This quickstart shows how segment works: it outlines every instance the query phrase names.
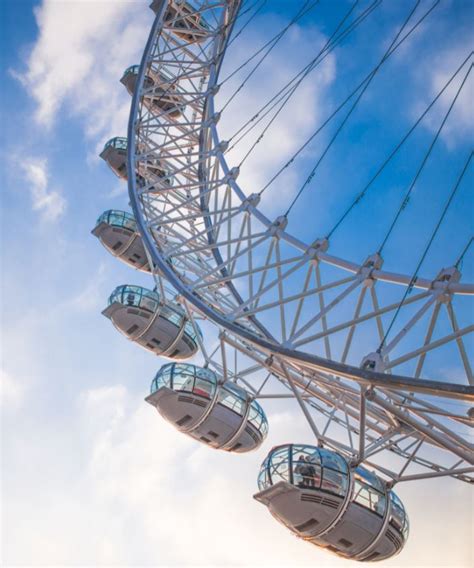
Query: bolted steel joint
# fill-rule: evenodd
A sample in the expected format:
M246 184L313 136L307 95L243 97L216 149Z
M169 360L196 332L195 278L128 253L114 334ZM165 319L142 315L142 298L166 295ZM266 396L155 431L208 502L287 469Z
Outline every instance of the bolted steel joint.
M234 180L238 178L240 172L240 168L236 167L233 167L225 177L225 181L228 183L232 180Z
M259 203L261 198L259 194L255 193L254 193L249 196L242 202L241 207L240 207L242 211L247 211L252 207L257 207Z
M327 238L321 238L315 240L307 250L306 253L310 258L317 260L318 253L323 252L323 253L327 251L329 247L329 242Z
M372 271L381 269L383 264L383 260L381 256L377 253L369 256L364 262L361 266L358 273L363 277L365 281L373 281L372 280ZM368 282L367 282L367 285L372 285Z
M379 372L384 372L385 366L382 354L378 352L373 352L364 357L360 365L362 369L364 369Z
M279 232L285 229L288 223L288 220L286 216L283 215L278 217L277 218L272 224L269 228L269 233L273 236L277 236Z
M374 400L376 395L374 390L373 387L371 387L365 391L364 396L367 400L372 401Z
M213 154L216 155L219 153L222 153L226 151L229 145L230 144L226 141L222 141L217 145L216 145L213 151Z

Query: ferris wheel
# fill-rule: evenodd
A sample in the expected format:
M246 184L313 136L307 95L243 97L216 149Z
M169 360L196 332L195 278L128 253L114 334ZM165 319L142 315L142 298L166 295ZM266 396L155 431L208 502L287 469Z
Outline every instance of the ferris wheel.
M290 21L238 68L245 69L244 79L224 105L218 97L225 80L220 76L225 53L266 3L235 0L154 0L151 6L156 15L140 64L128 68L120 80L132 96L128 136L108 141L101 156L118 176L127 181L132 212L114 210L103 213L92 231L115 257L150 275L150 288L126 284L114 289L104 313L121 333L153 354L172 359L158 371L146 400L177 428L209 447L239 453L257 449L272 428L265 413L265 400L294 398L311 440L280 440L262 462L255 498L295 535L344 557L365 561L382 560L400 552L409 534L408 517L393 487L402 482L446 476L470 483L474 481L473 446L469 441L474 420L474 381L466 339L474 327L469 321L474 284L462 281L461 264L471 245L471 237L450 266L441 266L434 277L422 276L423 262L471 165L472 153L465 159L414 272L384 270L384 249L403 213L473 66L470 53L356 195L330 232L307 242L290 231L290 214L311 182L322 159L381 69L438 4L425 9L415 2L376 65L322 124L338 119L337 129L288 208L272 219L265 214L262 201L276 179L292 167L314 138L313 133L258 192L239 185L239 174L248 155L262 143L277 116L288 109L295 92L326 57L372 14L380 1L359 8L353 3L325 42L305 64L226 141L219 136L219 124L229 104L285 33L319 2L303 1ZM331 249L331 237L349 215L356 215L358 204L442 95L452 98L397 208L391 212L388 233L359 263ZM425 374L430 357L435 362L449 359L457 368L456 381ZM233 147L251 132L255 140L237 165L231 161ZM202 331L203 322L214 327L216 348L212 350ZM183 362L199 354L203 364Z

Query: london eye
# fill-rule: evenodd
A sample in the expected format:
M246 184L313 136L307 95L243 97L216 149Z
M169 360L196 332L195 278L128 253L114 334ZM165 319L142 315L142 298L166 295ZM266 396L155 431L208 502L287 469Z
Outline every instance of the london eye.
M127 67L120 81L132 97L128 130L105 143L101 156L113 172L128 184L129 207L102 212L92 232L107 250L119 260L149 276L149 287L126 283L116 283L103 313L126 338L152 354L169 359L159 367L145 398L175 429L212 449L236 453L256 452L268 435L274 446L255 473L254 498L297 537L345 558L363 561L380 561L400 553L409 536L409 503L401 503L396 487L409 481L445 478L461 484L474 482L473 423L474 381L470 359L474 286L469 265L472 236L456 225L453 207L468 194L473 152L449 152L441 140L469 84L474 56L467 50L405 125L379 152L354 141L355 132L362 138L365 104L377 105L378 81L425 25L436 19L439 1L403 3L396 29L391 29L381 52L364 51L363 64L348 68L346 79L326 115L319 115L289 146L273 132L278 121L295 113L295 99L301 90L324 79L319 74L339 48L355 50L351 39L374 19L382 1L339 3L331 18L324 19L325 37L318 37L291 70L278 75L275 89L264 91L247 117L235 109L241 97L249 97L265 64L279 65L275 53L308 14L324 8L324 1L292 2L287 23L273 32L267 42L239 52L239 46L266 1L216 0L154 0L150 7L156 15L140 63ZM267 400L295 406L308 431L305 440L275 439L265 409ZM338 184L333 160L321 174L336 147L350 138L363 151L365 168L350 157L339 168L353 167L351 186L334 203L327 181ZM289 149L267 180L249 179L244 170L253 157L274 151L275 144ZM446 256L438 255L443 237L450 242ZM396 122L401 108L390 108L389 117ZM354 237L337 238L346 226ZM406 237L411 226L416 237Z

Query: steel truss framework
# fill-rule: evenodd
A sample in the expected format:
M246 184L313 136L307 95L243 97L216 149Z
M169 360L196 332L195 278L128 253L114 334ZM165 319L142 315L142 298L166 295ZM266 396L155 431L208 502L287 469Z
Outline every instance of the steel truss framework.
M474 293L474 286L460 282L461 274L455 267L441 270L435 280L418 278L414 284L409 275L384 272L380 255L370 255L362 265L329 254L329 241L321 239L305 244L286 231L287 218L269 219L259 210L259 195L246 195L237 182L239 171L226 163L227 144L218 137L219 114L215 110L219 71L240 5L240 0L196 0L169 16L168 1L154 2L156 16L142 59L133 99L128 132L128 175L130 199L158 286L166 296L162 277L172 284L193 322L203 317L219 327L219 348L211 354L200 344L207 365L213 366L225 379L241 382L256 398L294 398L320 444L336 448L356 463L364 462L379 471L391 485L406 480L445 476L474 481L473 446L468 442L473 420L468 408L474 398L474 379L463 340L474 326L459 327L456 307ZM423 371L426 360L447 346L455 346L463 376L456 384L425 379ZM415 288L399 312L404 326L377 351L385 333L383 317L399 308L399 291L408 286ZM144 78L161 74L169 80L179 114L162 110L159 103L166 94L158 93ZM184 40L176 33L184 21L197 22L206 20L207 24ZM436 334L438 318L444 311L452 328L449 333ZM173 184L156 175L156 161L164 164Z

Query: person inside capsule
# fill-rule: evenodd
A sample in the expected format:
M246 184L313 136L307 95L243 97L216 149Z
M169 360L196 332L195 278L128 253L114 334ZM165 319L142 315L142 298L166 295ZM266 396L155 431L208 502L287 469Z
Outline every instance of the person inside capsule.
M320 447L306 445L286 444L272 449L262 464L258 479L259 492L254 497L268 507L273 516L301 538L328 549L344 557L367 561L381 560L397 554L403 547L408 537L408 517L400 500L384 481L374 473L361 466L350 468L347 459L335 451Z
M243 388L230 381L222 382L212 370L191 364L171 363L164 366L159 370L152 383L150 395L145 400L156 407L159 413L183 432L213 448L242 453L256 448L263 442L268 430L268 423L263 409Z

